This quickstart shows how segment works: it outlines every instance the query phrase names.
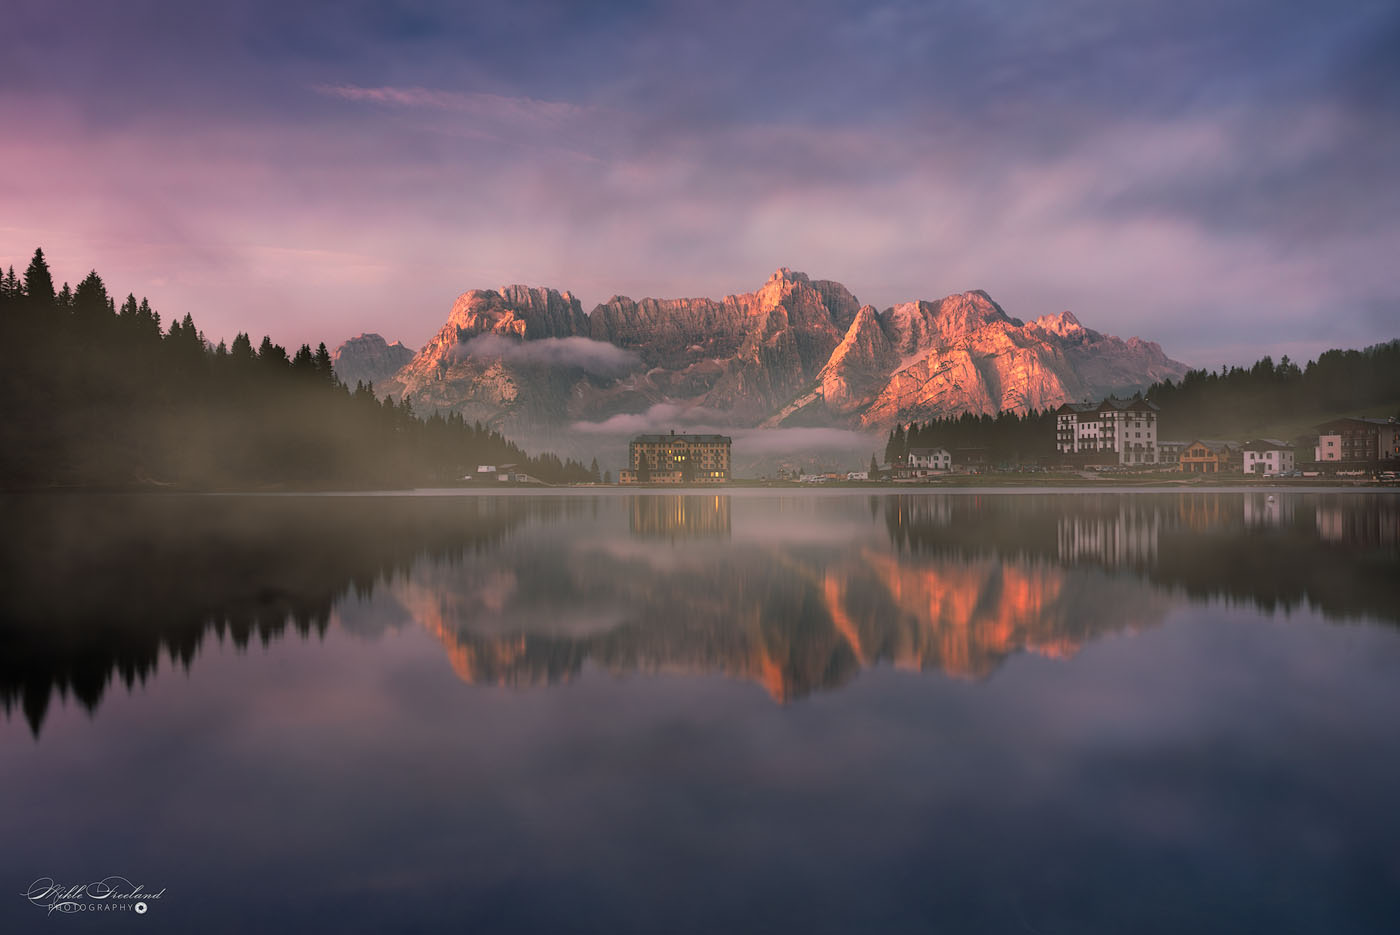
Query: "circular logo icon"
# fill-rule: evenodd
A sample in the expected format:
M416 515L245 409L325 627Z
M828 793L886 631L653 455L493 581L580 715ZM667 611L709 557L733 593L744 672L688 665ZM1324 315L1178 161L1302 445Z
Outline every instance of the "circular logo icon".
M135 912L139 914L143 914L147 911L147 907L146 903L142 902L137 902L133 907Z

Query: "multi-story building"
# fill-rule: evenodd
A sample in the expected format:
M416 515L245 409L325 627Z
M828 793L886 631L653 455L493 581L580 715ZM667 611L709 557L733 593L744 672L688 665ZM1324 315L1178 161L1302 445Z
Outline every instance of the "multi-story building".
M1179 469L1181 456L1188 446L1188 442L1159 440L1157 444L1159 464L1166 470L1174 470Z
M722 435L674 433L666 434L644 434L633 438L629 445L629 468L620 472L619 482L624 484L639 483L696 484L724 483L729 480L732 438Z
M924 477L951 470L952 464L952 457L950 452L943 448L935 448L917 447L908 450L906 462L908 472L907 476L914 477Z
M1319 436L1314 459L1319 462L1340 462L1373 463L1383 460L1400 460L1400 424L1394 419L1368 418L1340 418L1318 426Z
M1278 475L1293 471L1295 466L1295 456L1291 445L1276 439L1260 439L1247 442L1241 448L1243 473L1251 474Z
M1158 408L1150 402L1140 399L1123 401L1111 398L1097 404L1066 403L1056 412L1056 451L1062 456L1091 463L1113 463L1125 465L1146 465L1159 463L1157 440L1157 424Z
M1232 441L1214 440L1196 440L1187 446L1180 459L1180 470L1187 473L1217 473L1241 470L1243 461L1240 444Z
M1400 461L1400 420L1392 418L1378 425L1378 453L1380 461Z

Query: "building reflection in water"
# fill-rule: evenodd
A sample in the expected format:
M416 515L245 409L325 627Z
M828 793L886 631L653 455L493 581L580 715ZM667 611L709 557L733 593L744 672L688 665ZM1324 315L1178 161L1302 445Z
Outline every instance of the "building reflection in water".
M1156 563L1162 522L1161 514L1156 510L1148 512L1124 509L1112 516L1081 517L1076 515L1062 516L1058 523L1057 552L1062 561L1071 564L1091 559L1108 566L1134 566Z
M1393 549L1400 545L1400 509L1369 511L1359 512L1347 509L1345 503L1320 503L1315 509L1315 522L1319 537L1326 542Z
M4 545L8 589L0 593L0 707L21 710L37 734L54 691L94 709L114 680L130 686L156 674L162 656L191 668L206 637L242 644L292 637L318 639L334 626L352 638L372 638L389 627L420 626L445 647L455 673L469 682L526 686L568 681L590 666L614 673L715 673L756 682L780 702L846 684L864 668L878 665L983 678L1017 652L1064 657L1103 635L1151 627L1181 601L1221 599L1271 612L1307 606L1328 619L1400 620L1400 497L1378 495L1280 496L1273 502L1248 494L1014 496L946 495L799 498L668 495L609 498L320 498L111 501L79 499L14 503L15 532Z
M726 495L637 495L629 498L629 529L636 536L672 539L709 538L727 538L731 535L730 497Z

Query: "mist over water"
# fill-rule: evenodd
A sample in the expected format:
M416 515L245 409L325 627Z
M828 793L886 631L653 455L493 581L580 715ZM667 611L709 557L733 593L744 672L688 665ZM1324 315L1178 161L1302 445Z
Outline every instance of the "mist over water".
M1379 931L1400 912L1393 790L1400 779L1400 750L1391 715L1400 699L1400 497L1379 493L952 494L742 491L592 496L8 497L0 619L0 772L7 776L0 868L18 892L35 877L138 876L171 894L142 921L161 931L377 931L447 926L496 931ZM0 927L27 931L43 914L21 898L0 901Z

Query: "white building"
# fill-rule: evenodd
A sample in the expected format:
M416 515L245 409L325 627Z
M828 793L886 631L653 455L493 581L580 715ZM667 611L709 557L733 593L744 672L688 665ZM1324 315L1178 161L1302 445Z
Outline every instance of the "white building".
M846 478L849 481L867 481L870 479L868 471L855 471L847 473Z
M1295 469L1295 457L1293 449L1283 441L1275 439L1260 439L1247 442L1242 446L1243 460L1242 465L1243 473L1248 474L1278 475L1291 472Z
M909 449L906 460L909 476L914 477L924 477L950 470L952 466L952 457L949 451L943 448L926 448L920 447Z
M1069 403L1062 405L1056 414L1056 450L1061 455L1078 457L1091 463L1114 463L1124 465L1146 465L1160 463L1157 441L1157 425L1158 407L1144 399L1124 401L1110 398L1096 405Z

